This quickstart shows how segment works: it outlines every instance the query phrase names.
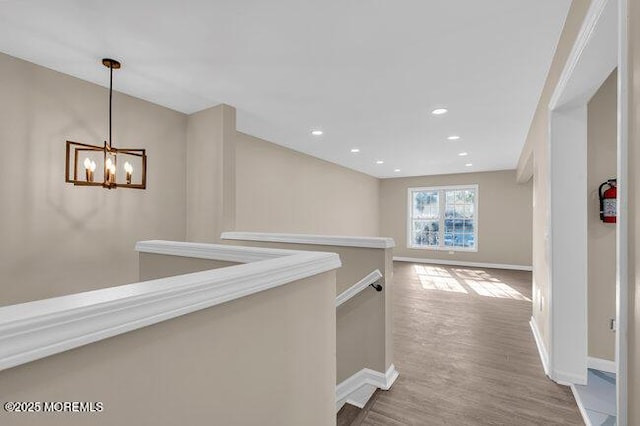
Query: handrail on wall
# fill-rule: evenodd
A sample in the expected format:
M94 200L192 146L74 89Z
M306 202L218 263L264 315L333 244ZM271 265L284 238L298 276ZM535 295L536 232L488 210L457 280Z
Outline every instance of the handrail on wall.
M366 288L370 286L374 287L378 292L382 291L382 285L375 283L383 277L382 273L377 269L376 269L352 286L346 290L336 297L336 308L352 298L361 292Z

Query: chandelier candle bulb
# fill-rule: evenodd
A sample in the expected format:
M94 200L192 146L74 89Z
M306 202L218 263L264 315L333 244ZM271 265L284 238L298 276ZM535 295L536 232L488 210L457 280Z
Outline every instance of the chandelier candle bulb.
M131 184L132 178L133 169L132 165L128 162L125 162L124 168L126 173L126 182L127 184Z
M86 158L84 162L84 164L86 171L86 181L89 182L93 182L94 180L94 172L96 168L96 163L88 158Z
M116 168L115 170L115 165L111 159L112 158L107 158L106 162L105 163L105 168L106 180L107 184L110 184L114 182L115 174Z
M110 178L112 162L111 158L107 158L105 162L105 170L106 180L108 183L111 179Z

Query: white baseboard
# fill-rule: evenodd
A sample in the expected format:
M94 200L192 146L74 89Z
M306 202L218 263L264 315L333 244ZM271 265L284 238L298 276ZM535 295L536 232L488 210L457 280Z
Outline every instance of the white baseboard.
M588 368L602 371L612 373L617 373L617 367L616 362L599 358L591 357L587 357L587 364Z
M555 370L556 371L550 371L549 362L549 356L543 340L534 318L532 317L529 322L538 351L545 374L551 379L557 383L566 386L570 386L573 384L586 384L587 380L586 373L586 369L584 375L578 375Z
M532 332L539 354L545 374L550 377L548 353L544 344L543 340L536 323L534 318L532 317L529 322Z
M397 261L419 263L449 265L454 266L473 267L488 268L513 270L530 271L534 270L532 266L524 265L499 264L493 263L470 262L453 260L435 259L418 258L394 256L392 260Z
M570 387L582 417L584 422L585 422L585 426L593 426L591 421L588 416L586 409L580 396L576 389L574 384L569 384Z
M550 377L557 383L561 385L567 386L578 385L587 385L587 371L585 368L584 373L579 374L563 372L564 371L554 371Z
M340 404L336 406L336 412L346 403L348 403L362 409L366 404L369 400L378 387L370 384L364 384L349 394L347 398L340 400Z
M393 385L399 374L392 363L385 374L366 368L359 371L336 386L336 413L346 402L360 408L364 407L376 389L387 390Z

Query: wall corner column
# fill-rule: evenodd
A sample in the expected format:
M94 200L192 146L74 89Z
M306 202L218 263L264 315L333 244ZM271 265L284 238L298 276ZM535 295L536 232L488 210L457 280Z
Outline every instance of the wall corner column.
M193 114L188 117L187 126L187 177L186 181L187 219L186 240L196 242L219 242L221 232L235 230L236 196L236 162L235 158L236 146L236 109L228 105L222 104Z

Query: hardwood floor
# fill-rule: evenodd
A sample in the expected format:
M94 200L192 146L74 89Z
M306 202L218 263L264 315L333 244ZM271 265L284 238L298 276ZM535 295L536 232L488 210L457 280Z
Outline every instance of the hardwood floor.
M528 323L531 316L531 273L527 272L414 264L395 261L394 322L395 364L401 375L390 391L376 393L376 398L362 421L362 425L583 425L582 421L570 389L556 384L545 376Z

